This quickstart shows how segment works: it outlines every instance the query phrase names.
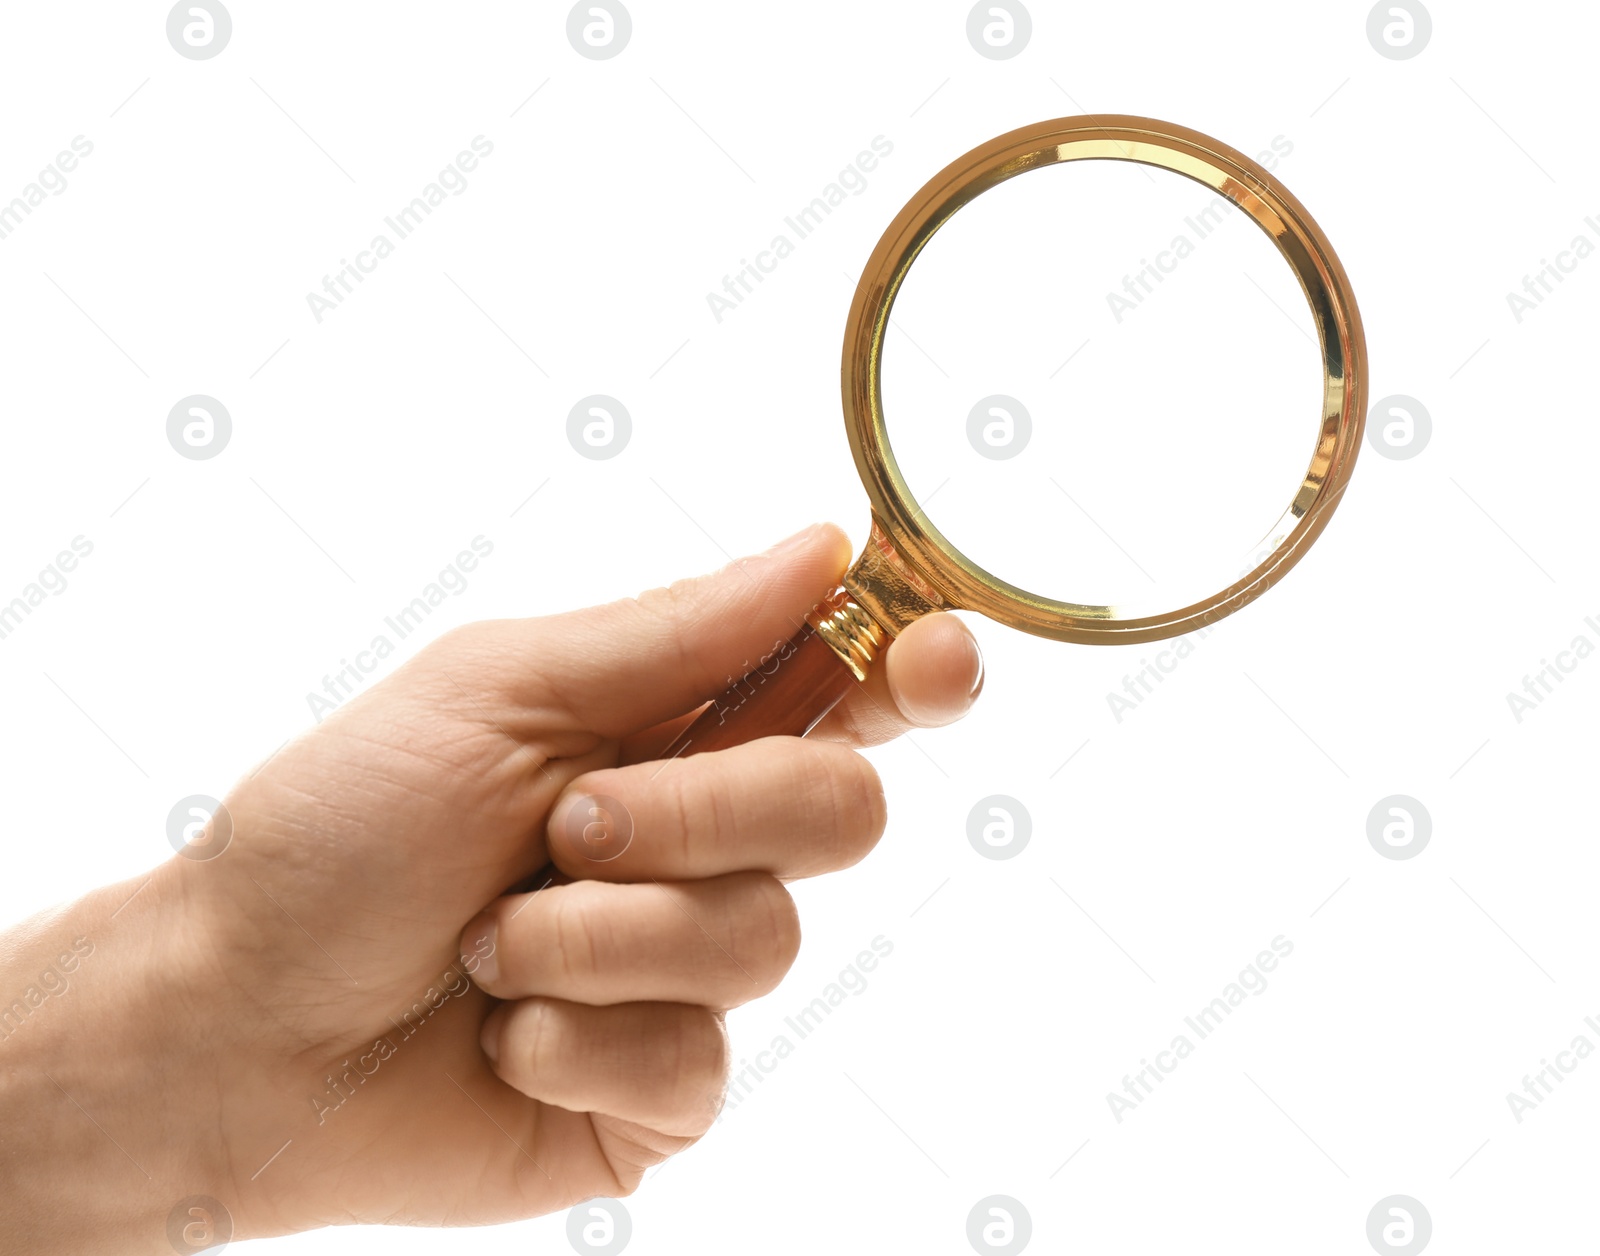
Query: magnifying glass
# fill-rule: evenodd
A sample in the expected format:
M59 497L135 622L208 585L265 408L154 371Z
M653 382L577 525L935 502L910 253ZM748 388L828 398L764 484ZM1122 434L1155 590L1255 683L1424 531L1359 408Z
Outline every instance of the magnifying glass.
M892 640L918 617L939 610L969 610L1043 638L1087 644L1140 643L1197 632L1249 603L1287 574L1326 526L1348 482L1360 446L1365 408L1366 352L1360 317L1346 274L1327 239L1298 200L1261 164L1208 136L1175 124L1135 117L1102 115L1051 120L1001 135L962 156L928 182L889 225L864 268L850 309L842 357L843 408L852 453L872 510L867 543L836 589L817 604L801 630L709 706L665 752L668 757L714 750L772 734L804 735L870 671ZM1107 604L1054 600L1008 582L984 569L935 526L913 493L890 441L885 415L883 369L891 317L911 269L940 229L977 197L1021 176L1073 162L1122 162L1174 173L1211 189L1260 227L1287 264L1309 308L1323 380L1310 460L1298 480L1282 485L1281 512L1226 585L1205 596L1149 606L1132 599ZM1171 254L1161 254L1127 285L1130 303L1166 271ZM1071 249L1073 243L1046 239L1039 249ZM1164 510L1158 499L1139 503L1145 514ZM1010 418L1003 406L990 408L1001 426Z

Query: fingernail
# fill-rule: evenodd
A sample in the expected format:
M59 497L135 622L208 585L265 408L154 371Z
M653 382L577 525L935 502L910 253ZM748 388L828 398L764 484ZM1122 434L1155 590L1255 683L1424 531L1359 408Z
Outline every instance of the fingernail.
M492 984L498 976L497 938L498 930L497 921L493 915L486 913L476 918L462 934L461 961L464 971L480 985Z
M976 674L968 695L968 702L969 706L975 701L983 689L985 678L985 669L981 652L974 638L969 636L967 640Z
M480 1047L492 1064L498 1062L504 1015L501 1009L497 1008L484 1021L480 1034Z
M614 860L628 850L635 830L634 820L631 811L620 799L604 794L578 794L567 809L563 826L569 849L592 861L603 862Z

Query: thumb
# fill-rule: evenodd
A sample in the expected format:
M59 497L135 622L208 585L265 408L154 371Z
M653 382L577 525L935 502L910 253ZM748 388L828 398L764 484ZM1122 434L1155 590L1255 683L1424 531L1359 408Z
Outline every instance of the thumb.
M554 726L618 737L680 715L716 695L803 628L805 615L837 585L853 551L847 535L834 524L817 524L785 539L762 554L737 560L718 571L595 608L539 619L499 621L481 625L488 683L519 707L540 709Z

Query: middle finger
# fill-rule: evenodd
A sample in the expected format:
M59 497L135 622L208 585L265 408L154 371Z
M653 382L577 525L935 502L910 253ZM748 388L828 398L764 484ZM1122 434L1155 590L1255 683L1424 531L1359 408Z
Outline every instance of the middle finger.
M544 996L593 1005L644 1002L685 1003L728 1010L770 991L782 979L798 952L801 930L793 901L780 882L763 873L746 872L689 883L618 885L583 881L499 899L469 925L462 935L462 961L477 984L500 1000Z

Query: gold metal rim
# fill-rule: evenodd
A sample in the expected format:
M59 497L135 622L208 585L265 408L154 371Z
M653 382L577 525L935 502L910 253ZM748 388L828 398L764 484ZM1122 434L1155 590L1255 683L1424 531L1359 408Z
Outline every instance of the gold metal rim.
M1301 558L1327 523L1349 479L1360 445L1365 413L1366 351L1360 316L1345 272L1326 237L1299 201L1263 167L1225 144L1177 124L1130 116L1100 115L1052 120L1004 134L963 155L928 182L889 225L863 271L849 314L842 363L843 403L851 447L876 522L896 551L954 607L975 610L995 620L1043 637L1087 643L1130 643L1180 635L1234 612L1269 588ZM1228 587L1192 605L1143 617L1121 617L1116 607L1053 601L1009 584L974 564L939 532L917 506L889 446L881 395L882 350L894 300L909 269L928 240L960 207L1007 179L1043 166L1083 159L1136 161L1182 174L1228 197L1271 237L1302 286L1317 328L1324 370L1323 402L1315 453L1292 503L1268 535L1270 551L1254 568Z

